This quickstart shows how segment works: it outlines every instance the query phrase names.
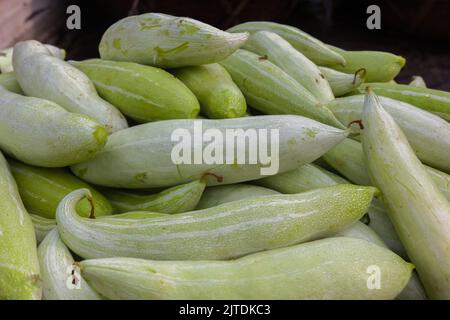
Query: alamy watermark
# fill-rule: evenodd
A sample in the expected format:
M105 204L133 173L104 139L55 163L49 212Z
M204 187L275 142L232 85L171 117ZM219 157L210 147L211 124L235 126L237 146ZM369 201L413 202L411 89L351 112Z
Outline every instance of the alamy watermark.
M379 266L375 265L371 265L367 267L366 271L369 275L369 276L366 283L368 289L371 290L377 290L381 289L381 270Z
M261 166L260 171L261 175L273 175L277 173L279 169L279 129L259 129L249 128L245 130L233 128L221 130L213 128L203 130L203 124L201 120L196 120L193 124L193 130L183 128L179 128L173 131L171 135L171 141L176 143L172 149L171 156L172 162L177 165L184 164L228 165L251 164L257 164Z
M379 6L377 5L371 5L367 7L366 13L371 15L367 18L366 25L369 30L380 29L381 29L381 10Z

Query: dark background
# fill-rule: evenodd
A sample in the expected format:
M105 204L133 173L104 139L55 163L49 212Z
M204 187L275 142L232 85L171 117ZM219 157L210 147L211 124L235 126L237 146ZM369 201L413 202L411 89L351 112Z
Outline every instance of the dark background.
M80 59L98 56L97 46L102 34L107 27L117 20L128 15L149 12L161 12L181 16L188 16L224 29L241 22L253 20L266 20L284 23L296 26L325 42L347 49L364 50L383 50L404 56L408 62L397 79L400 82L409 82L412 75L420 75L424 77L429 87L450 90L450 0L384 0L376 1L354 0L212 0L63 0L0 0L0 46L13 45L17 40L34 38L64 47L68 52L68 59ZM65 28L66 10L68 4L78 4L81 8L82 29L78 31L69 31ZM378 4L381 9L381 30L368 30L366 26L367 8L371 4ZM17 29L2 32L2 25L7 25L11 28L11 21L19 23ZM7 13L8 5L16 8ZM21 31L21 24L30 28ZM24 10L29 10L25 16L21 14ZM20 25L20 18L24 20Z

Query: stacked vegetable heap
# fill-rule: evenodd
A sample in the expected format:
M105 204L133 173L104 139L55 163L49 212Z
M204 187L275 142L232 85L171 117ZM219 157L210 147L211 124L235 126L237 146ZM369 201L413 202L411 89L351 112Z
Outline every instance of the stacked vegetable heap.
M64 61L64 50L34 41L23 41L2 52L0 82L0 148L7 157L0 155L0 299L255 299L450 299L450 93L427 88L419 76L407 86L393 82L406 60L390 53L370 51L348 51L329 46L296 28L269 22L248 22L223 31L192 19L150 13L121 19L105 32L99 46L101 60ZM173 131L181 127L191 133L199 120L205 128L225 133L227 129L273 129L279 131L279 174L268 176L262 174L263 163L174 163L171 159Z

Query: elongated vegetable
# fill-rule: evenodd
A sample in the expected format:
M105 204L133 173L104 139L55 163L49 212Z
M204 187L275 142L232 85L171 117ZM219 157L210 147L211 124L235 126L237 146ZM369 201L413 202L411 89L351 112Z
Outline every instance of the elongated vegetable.
M20 94L23 94L23 92L19 85L13 72L8 72L10 73L4 73L0 74L0 86L2 86L9 91Z
M321 122L341 128L345 127L337 120L330 110L320 104L318 100L298 82L278 67L266 59L246 50L239 49L232 55L219 63L230 73L233 80L239 87L246 98L248 103L254 108L266 114L293 114L306 116Z
M279 191L279 192L287 194L299 193L317 188L326 187L342 183L349 183L348 181L320 167L313 164L305 164L296 169L254 181L255 184Z
M219 179L210 177L207 185L228 184L257 179L264 175L287 171L314 160L344 139L348 132L337 129L303 117L286 115L284 116L263 116L218 120L172 120L144 124L120 131L110 136L109 141L101 153L93 160L72 167L73 172L84 180L100 185L116 187L135 188L163 187L176 185L199 179L206 173L215 174ZM273 157L266 159L258 158L253 164L246 160L253 154L256 143L252 143L243 151L242 142L245 147L247 136L273 152ZM197 156L202 149L204 158L200 158L201 164L187 164L191 158L191 142L193 135ZM222 150L226 144L233 146L241 145L236 155L225 150L223 157L210 155L211 150ZM214 136L213 142L199 141L197 137L203 133ZM274 137L273 142L256 137L257 133ZM181 151L184 158L178 158Z
M371 178L376 185L381 189L384 202L387 206L389 215L401 240L405 247L409 257L416 266L421 279L430 298L441 299L450 299L450 253L448 245L450 241L450 204L434 183L410 147L404 135L393 119L383 108L374 94L369 90L364 107L362 119L365 125L362 135L363 147Z
M41 216L30 214L31 220L32 220L36 236L37 243L42 242L49 232L56 228L56 219L50 218L45 218ZM121 214L117 214L112 216L108 215L97 217L96 219L105 221L109 221L108 218L111 217L113 222L118 220L116 219L137 219L159 217L163 217L168 215L168 214L143 211L135 211Z
M58 229L62 238L71 250L85 258L95 258L121 256L163 260L218 260L234 258L254 252L286 246L327 236L356 221L365 213L377 189L370 187L362 187L350 185L341 185L333 187L313 190L305 193L292 195L277 195L256 197L230 202L211 208L157 218L141 219L120 219L108 218L108 221L83 218L74 213L74 208L78 202L85 197L91 197L87 188L75 191L65 197L58 207L57 216Z
M6 160L0 152L0 299L16 299L20 300L41 298L41 289L39 281L39 265L36 247L36 241L31 220L23 205L18 192L17 187L10 172Z
M122 61L129 61L166 68L172 68L213 63L224 59L245 43L248 37L247 33L232 34L218 29L209 25L190 18L173 16L155 13L147 13L140 15L127 17L118 21L108 28L102 37L99 47L100 55L102 59Z
M30 166L8 158L12 173L18 186L19 192L25 206L29 212L47 218L55 218L56 210L59 203L67 194L77 189L84 188L89 189L93 197L93 204L96 216L111 215L113 210L111 205L105 197L92 187L71 174L65 169L43 168ZM81 216L88 217L91 213L91 204L86 200L82 200L77 207L77 211Z
M103 295L111 299L269 299L392 299L404 288L411 274L412 266L388 250L363 240L342 237L325 239L285 248L258 253L230 261L155 261L127 258L117 258L86 260L81 262L81 271L86 280ZM376 265L380 268L381 284L380 289L369 289L370 275L367 270Z
M377 233L373 231L370 227L359 221L358 221L350 226L338 232L335 236L339 236L353 238L362 239L385 248L387 248L386 244L383 241L378 235ZM407 285L406 285L402 291L396 298L400 300L423 300L427 298L422 285L416 273L413 271Z
M351 139L346 139L326 153L322 158L341 174L348 179L353 182L360 185L372 185L372 183L364 159L364 154L360 143ZM428 174L432 179L442 193L450 200L450 176L444 172L434 169L430 167L424 166Z
M48 234L39 246L38 251L41 273L41 278L43 289L43 298L46 300L100 300L101 298L77 272L74 263L73 257L60 238L56 227Z
M194 66L175 69L170 71L179 79L193 92L200 102L201 110L208 118L216 119L227 118L234 118L243 116L246 112L247 107L245 98L240 90L233 81L227 71L218 63L199 66Z
M12 57L13 55L13 49L12 47L10 48L4 49L0 51L0 73L9 73L13 71ZM52 45L46 44L44 45L51 55L60 59L64 60L66 55L65 49L61 49Z
M253 197L279 194L279 192L263 187L247 184L234 184L230 185L227 185L210 187L206 188L196 208L197 210L204 209L216 206L225 203Z
M297 28L291 26L265 21L250 21L252 22L247 22L234 26L226 31L235 33L238 32L247 32L251 34L260 31L269 31L278 34L289 42L292 46L318 65L331 66L339 64L344 65L346 60L338 53L329 48L326 44Z
M366 74L366 70L363 68L360 69L351 74L338 71L325 67L318 67L327 80L333 92L334 96L339 97L351 92L360 86L364 82Z
M61 107L49 101L37 98L27 97L13 93L0 86L0 148L12 156L24 162L45 167L61 167L84 161L92 157L105 145L107 138L107 133L103 126L87 116L69 113Z
M410 86L426 88L427 86L425 80L420 76L413 76L411 82L409 84Z
M450 171L450 123L437 116L406 103L384 97L380 97L380 102L387 112L391 115L402 130L417 155L423 162L440 169ZM357 95L336 99L326 105L342 123L346 125L361 119L362 110L364 102L364 95ZM360 129L355 124L352 129Z
M335 98L328 82L317 66L310 60L291 45L287 41L277 34L269 31L258 31L251 35L249 39L243 47L245 49L265 57L284 71L303 86L317 98L320 103L327 103Z
M13 63L16 77L23 91L28 95L53 101L70 112L85 114L95 119L106 127L109 132L113 132L127 127L127 122L121 113L113 106L99 97L93 84L86 75L66 62L50 55L48 51L41 43L32 40L17 43L14 48Z
M56 228L56 219L46 218L43 217L38 215L32 214L30 214L31 220L32 221L36 237L36 240L38 244L42 242L48 233L55 228Z
M201 197L206 184L206 182L202 179L167 189L159 193L150 195L145 195L110 189L103 191L105 195L118 213L130 211L148 211L171 214L185 212L193 210L197 205Z
M450 93L445 91L399 84L385 83L366 83L359 87L359 92L363 93L366 87L369 85L376 94L409 103L417 107L436 114L448 121L450 121Z
M146 122L160 120L182 118L196 118L200 108L198 101L191 91L180 81L164 70L150 66L146 66L135 63L110 61L98 59L92 59L79 62L70 62L76 67L88 76L95 86L98 92L101 97L115 106L126 115L139 122Z
M348 51L332 46L328 46L334 51L344 57L346 64L344 65L336 65L331 67L336 70L347 73L354 73L363 68L367 71L365 79L368 82L387 82L394 79L398 74L406 62L405 58L390 53L379 51Z

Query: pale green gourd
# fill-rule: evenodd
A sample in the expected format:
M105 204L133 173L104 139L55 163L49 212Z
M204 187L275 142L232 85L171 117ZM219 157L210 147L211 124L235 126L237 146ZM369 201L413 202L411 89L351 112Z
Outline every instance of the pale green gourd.
M172 119L176 119L195 118L199 112L200 108L198 101L192 92L180 81L172 75L164 70L157 68L129 62L112 61L97 59L91 59L78 62L72 61L71 64L86 74L94 84L98 92L101 97L115 106L126 115L138 122L145 122Z
M294 169L303 164L312 162L348 136L348 131L337 129L303 117L288 115L278 116L263 116L216 120L169 120L144 124L114 133L103 150L92 160L73 166L72 171L82 179L95 184L112 187L133 188L168 187L199 179L207 173L211 174L208 178L207 185L228 184L254 180L263 176L276 173L276 160L279 164L278 169L279 173ZM219 139L209 142L202 140L202 149L224 148L227 130L241 130L245 133L266 130L267 135L278 131L279 140L277 145L278 151L273 149L274 155L271 168L260 161L251 165L248 160L251 147L245 150L245 160L238 163L234 160L226 162L227 153L216 163L203 161L199 164L173 163L180 159L172 159L171 154L177 150L176 146L181 144L186 147L183 152L194 153L186 141L192 142L194 135L194 128L204 134L213 129L221 134L223 145ZM171 138L175 130L183 130L183 138L174 142ZM267 141L267 151L273 148L271 142Z
M68 112L58 105L49 101L37 98L23 96L9 91L0 86L0 148L10 155L26 163L44 167L63 167L90 159L104 146L107 140L107 133L104 127L88 116Z
M101 59L135 62L165 68L172 68L213 63L224 59L245 43L248 37L247 33L232 34L218 29L209 25L193 19L156 13L147 13L121 19L109 27L103 35L99 47Z
M76 273L75 262L70 252L59 237L58 230L54 227L46 236L39 246L38 251L41 273L41 279L43 290L43 299L48 300L100 300L101 298L80 275Z
M246 100L239 88L235 84L226 70L218 63L173 69L170 71L178 78L195 94L199 101L201 106L201 112L209 118L213 119L232 118L241 117L245 115L247 108Z
M362 117L365 126L361 134L365 158L371 178L375 185L379 187L390 218L411 260L415 265L428 295L434 299L450 299L450 203L440 191L415 155L406 138L394 120L383 108L373 92L369 90L366 97Z
M0 299L23 300L39 300L41 297L41 288L39 280L39 264L37 254L35 236L31 220L21 201L15 182L9 170L7 162L0 152Z
M227 31L235 33L236 32L247 32L251 34L260 31L269 31L279 35L285 39L295 48L315 63L319 65L329 66L333 66L338 64L345 65L345 60L343 56L329 48L326 44L297 28L292 26L266 21L250 21L234 26L227 30Z
M14 46L13 63L16 77L22 89L27 95L49 100L58 104L70 112L85 114L93 118L103 125L111 133L128 127L126 120L123 116L114 106L100 98L97 93L93 84L86 75L68 63L51 55L44 45L34 40L20 42Z
M82 274L91 286L110 299L230 299L394 299L408 282L413 266L390 251L377 245L358 239L340 237L324 239L284 248L257 253L229 261L156 261L127 258L113 258L85 260L80 263ZM370 280L370 268L377 265L381 270L380 289L369 289Z
M164 260L221 260L239 257L250 253L287 246L331 235L361 218L368 208L373 197L377 190L372 187L363 187L346 184L314 190L302 194L261 196L226 203L216 207L168 216L137 219L116 219L109 217L101 220L84 218L77 215L74 210L77 203L85 197L91 197L87 188L75 191L65 197L58 207L57 216L57 227L64 242L72 251L85 258L95 258L120 256Z
M219 63L230 73L233 80L241 90L250 106L265 114L292 114L305 116L316 120L339 128L345 128L335 117L330 110L325 107L316 99L314 95L307 90L293 78L266 58L246 50L238 49L234 54Z

